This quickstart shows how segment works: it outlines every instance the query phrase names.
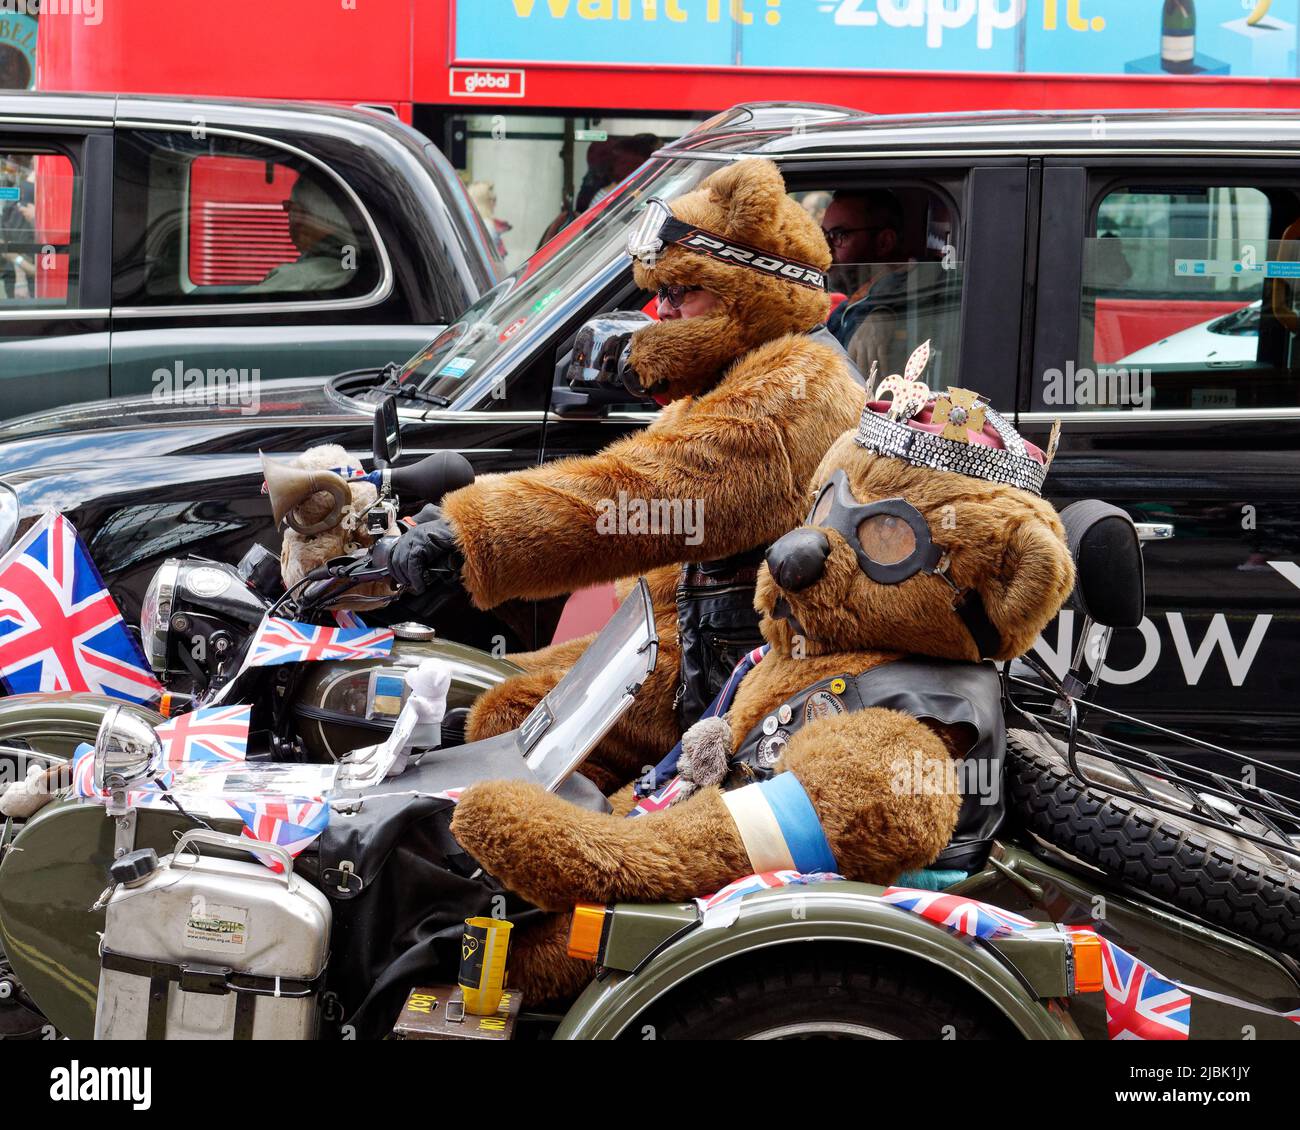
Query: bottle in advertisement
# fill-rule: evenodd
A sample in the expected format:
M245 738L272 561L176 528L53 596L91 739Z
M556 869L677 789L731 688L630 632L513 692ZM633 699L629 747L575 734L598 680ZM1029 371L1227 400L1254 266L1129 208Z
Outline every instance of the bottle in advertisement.
M1162 17L1161 64L1163 70L1174 73L1189 73L1195 70L1195 0L1164 0Z

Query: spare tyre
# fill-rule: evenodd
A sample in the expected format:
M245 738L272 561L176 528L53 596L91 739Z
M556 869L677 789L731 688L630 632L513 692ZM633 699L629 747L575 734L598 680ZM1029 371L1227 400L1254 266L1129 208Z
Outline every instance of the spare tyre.
M1215 798L1214 808L1230 826L1217 827L1116 796L1106 790L1106 784L1131 793L1142 791L1123 769L1101 758L1079 753L1079 767L1095 785L1084 782L1070 770L1064 744L1030 730L1008 730L1006 777L1011 811L1027 830L1056 847L1194 915L1234 933L1294 957L1300 956L1300 848L1279 838L1274 849L1233 834L1233 828L1262 835L1268 831L1248 814ZM1155 776L1133 769L1132 774L1160 803L1191 812L1188 794Z

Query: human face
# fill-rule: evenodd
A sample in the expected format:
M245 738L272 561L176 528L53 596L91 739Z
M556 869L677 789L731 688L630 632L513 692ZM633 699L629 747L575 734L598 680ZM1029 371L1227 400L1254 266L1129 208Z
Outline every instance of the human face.
M282 204L288 218L289 236L300 252L308 253L329 233L327 228L318 222L315 216L291 198Z
M822 221L823 232L827 233L833 258L836 263L867 263L888 261L897 244L897 233L880 223L880 217L873 215L856 200L847 199L833 202L828 206ZM840 238L831 238L830 233L834 233Z
M707 314L716 309L720 301L717 295L707 290L699 289L686 292L680 307L675 308L666 298L661 298L658 303L658 314L661 321L680 319L689 319Z

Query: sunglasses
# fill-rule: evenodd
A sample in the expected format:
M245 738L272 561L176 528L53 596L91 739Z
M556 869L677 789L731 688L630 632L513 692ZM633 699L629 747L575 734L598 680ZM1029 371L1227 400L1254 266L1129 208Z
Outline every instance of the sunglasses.
M688 294L703 291L703 287L679 285L667 285L659 287L657 294L660 302L666 302L675 310L680 310Z
M863 232L874 232L886 230L886 225L872 225L874 226L858 227L854 228L838 227L823 229L823 234L829 246L833 248L839 248L846 242L851 235Z

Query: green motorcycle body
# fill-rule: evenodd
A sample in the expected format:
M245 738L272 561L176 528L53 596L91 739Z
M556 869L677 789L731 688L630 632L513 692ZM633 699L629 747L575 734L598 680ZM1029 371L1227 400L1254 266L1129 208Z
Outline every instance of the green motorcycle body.
M24 824L7 827L0 842L0 948L24 986L60 1034L74 1038L92 1038L99 969L98 936L104 925L104 912L93 908L107 884L107 866L122 851L151 847L162 857L170 853L180 832L191 826L180 814L166 809L138 808L122 819L109 818L102 804L73 798L53 802ZM391 728L397 709L389 702L387 714L375 712L374 676L384 673L400 675L426 658L439 658L453 670L448 712L467 707L479 693L519 671L512 663L459 644L437 640L396 642L392 654L380 660L316 663L303 674L295 690L293 711L299 736L309 760L326 763L357 747L381 742ZM0 781L21 779L33 755L44 761L69 759L80 744L93 742L104 712L122 701L98 694L22 694L0 699ZM156 711L128 704L124 706L155 726L165 720ZM238 834L240 824L216 822L217 830Z

